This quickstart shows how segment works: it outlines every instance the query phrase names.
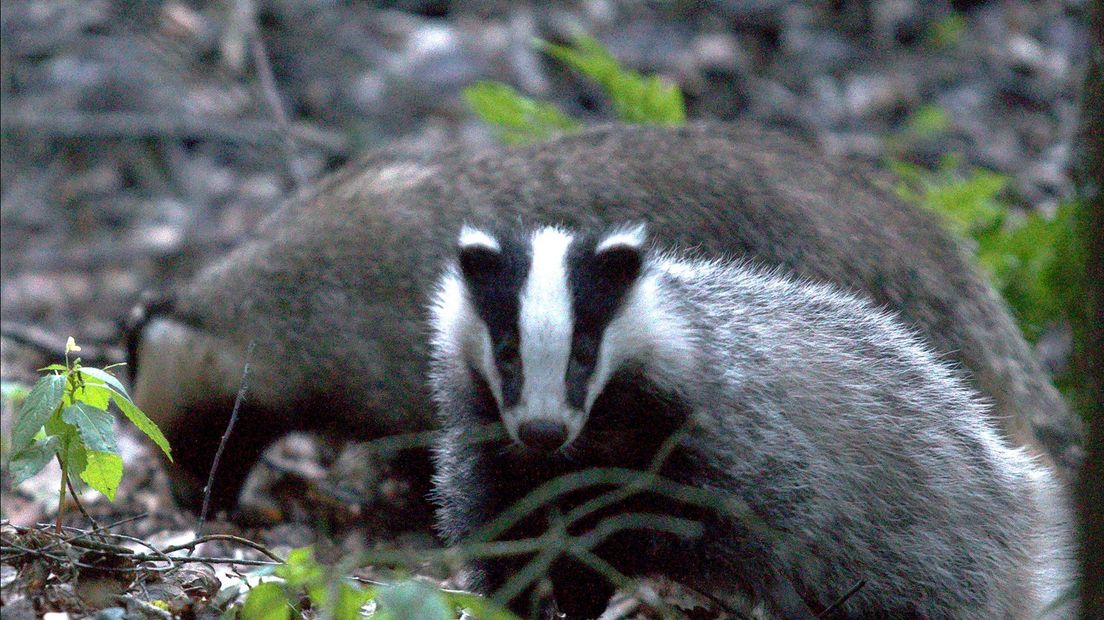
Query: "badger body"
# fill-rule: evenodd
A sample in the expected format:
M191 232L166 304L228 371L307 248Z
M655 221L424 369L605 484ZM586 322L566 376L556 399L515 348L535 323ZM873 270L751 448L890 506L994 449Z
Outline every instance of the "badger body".
M851 294L742 263L692 259L648 250L642 228L622 229L597 238L549 226L520 234L463 229L458 262L441 279L432 308L432 384L444 431L436 452L435 488L441 533L451 545L469 541L501 512L545 481L593 468L654 472L685 489L699 489L740 510L719 510L649 487L564 526L579 537L613 514L646 513L693 519L705 527L697 538L656 530L618 531L593 550L604 561L627 576L660 573L722 600L750 602L781 618L812 618L861 584L832 617L872 618L1035 618L1068 580L1060 502L1046 471L998 437L978 396L898 319ZM559 606L573 618L598 617L614 587L584 564L565 555L548 570ZM561 495L505 532L507 538L537 537L561 516L611 490L604 485ZM497 592L530 558L509 558L474 562L469 585L489 594ZM479 440L480 428L499 419L507 429L505 441ZM514 610L526 613L531 593L510 591Z
M130 365L136 402L158 423L174 446L173 487L179 500L198 508L208 471L234 402L249 343L255 340L247 398L224 455L211 499L212 507L232 508L245 472L268 443L291 430L314 430L351 440L432 429L435 423L426 383L427 347L422 313L439 264L451 253L455 232L465 220L478 226L523 217L589 228L646 218L657 240L697 247L703 254L741 256L861 293L894 310L919 329L941 355L955 361L996 405L991 414L1005 436L1071 468L1080 452L1077 424L992 288L981 279L934 216L906 204L878 186L861 166L825 158L804 141L752 126L694 122L679 128L605 126L531 146L492 149L477 153L450 150L430 155L386 151L351 165L283 205L241 246L177 288L134 324Z

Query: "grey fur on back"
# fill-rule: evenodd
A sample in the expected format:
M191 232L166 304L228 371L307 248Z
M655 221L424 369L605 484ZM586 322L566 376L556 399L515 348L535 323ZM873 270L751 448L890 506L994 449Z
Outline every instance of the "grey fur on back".
M266 442L292 428L331 430L342 436L364 438L432 428L434 421L424 380L428 350L420 319L436 266L447 256L454 231L465 221L476 225L520 217L587 227L615 221L644 220L659 239L713 255L744 256L859 292L898 312L948 359L957 362L995 404L992 415L1005 435L1069 467L1080 458L1079 429L992 288L979 278L935 217L907 205L874 184L861 168L827 159L803 142L755 127L696 122L679 128L605 126L533 146L495 149L476 154L453 151L433 156L375 155L363 165L352 165L280 208L251 239L175 293L174 308L137 335L135 396L178 447L179 474L202 482L240 377L243 353L250 339L257 341L248 406L258 413L245 417L231 447L235 461L224 462L222 479L230 482L235 468L247 467ZM198 415L211 423L195 424Z
M765 542L733 516L705 518L706 535L689 543L645 532L616 538L605 550L616 569L630 575L659 573L731 602L750 597L781 617L791 614L762 575L779 574L816 610L836 600L862 580L867 583L832 617L956 618L960 619L1033 618L1072 581L1064 508L1051 475L1022 451L1007 446L990 423L985 403L921 340L889 314L848 293L749 266L665 258L649 263L640 278L657 277L660 305L690 328L681 332L693 363L675 369L650 367L652 360L637 360L661 391L671 391L689 414L687 431L661 475L690 486L736 497L780 537ZM458 543L547 477L607 464L603 446L637 446L606 428L594 439L580 434L578 450L531 466L500 447L468 444L477 407L469 360L446 348L435 350L431 376L446 433L437 451L440 525L448 543ZM471 583L490 594L517 570L478 563ZM574 568L552 575L555 591L566 599L598 576L573 577ZM623 413L626 436L662 422L635 412L593 411L590 417ZM556 504L564 515L584 500ZM633 458L623 452L610 457L614 460Z
M821 601L831 600L863 578L868 582L844 608L852 616L880 609L917 610L919 617L992 618L1033 618L1073 580L1069 566L1051 556L1073 556L1050 511L1062 511L1052 479L1023 453L1007 448L987 420L988 407L930 352L928 346L897 324L895 319L861 301L823 287L799 285L787 280L713 267L696 276L668 276L665 285L687 316L701 316L697 343L703 354L699 384L709 385L720 368L722 391L700 394L693 408L707 420L695 426L708 461L727 476L720 486L707 474L697 483L715 485L778 517L771 525L800 539L780 552L779 562L795 567ZM840 554L835 564L811 556ZM747 489L745 480L763 480L762 487Z

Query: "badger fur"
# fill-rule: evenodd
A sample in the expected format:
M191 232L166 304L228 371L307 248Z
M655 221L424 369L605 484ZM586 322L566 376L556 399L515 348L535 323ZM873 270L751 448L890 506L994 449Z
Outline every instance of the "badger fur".
M995 406L991 414L1004 435L1071 468L1080 455L1077 424L995 293L976 273L934 216L905 204L871 181L868 169L822 157L811 146L780 133L742 125L695 123L676 128L605 126L531 146L494 149L479 153L448 151L432 155L396 151L379 153L352 165L281 207L242 246L166 296L133 324L131 366L136 402L159 424L174 447L173 490L184 503L198 507L210 464L234 402L249 341L256 341L248 395L222 461L211 499L213 507L231 508L248 468L268 443L291 430L313 430L352 440L431 429L435 421L425 382L427 344L420 317L438 265L451 253L454 234L464 220L478 225L524 217L588 227L645 218L657 240L697 246L703 253L753 257L766 264L861 293L896 311L927 338L941 355L957 362ZM428 459L420 463L428 485Z
M578 536L614 510L687 516L705 525L697 539L653 531L618 532L596 548L597 555L624 574L660 573L726 601L747 600L782 618L812 618L863 582L833 616L855 618L1035 618L1069 580L1055 490L1046 470L1000 439L979 397L898 319L851 294L745 264L649 252L642 227L624 228L598 237L545 227L517 234L464 228L457 262L441 279L432 308L432 385L445 433L436 451L439 527L448 543L459 544L540 483L589 468L657 469L662 478L733 500L750 514L723 514L649 492L567 527ZM548 573L559 605L570 617L593 618L603 611L614 586L582 564L561 557ZM476 562L470 584L491 595L528 561L528 557ZM539 536L551 523L540 513L530 515L507 533L512 539ZM563 516L608 488L562 496L544 509ZM501 419L509 436L505 442L479 442L474 431ZM655 464L656 452L673 433L680 433L670 454ZM513 599L514 610L527 613L528 592Z

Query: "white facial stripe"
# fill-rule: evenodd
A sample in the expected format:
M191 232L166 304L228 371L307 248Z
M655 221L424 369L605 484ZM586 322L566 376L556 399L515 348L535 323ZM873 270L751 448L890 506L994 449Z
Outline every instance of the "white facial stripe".
M572 237L557 228L542 228L531 236L532 261L529 274L521 294L519 324L521 336L520 351L524 379L521 400L529 418L549 416L559 419L567 412L566 385L566 374L571 348L573 325L573 312L566 260Z
M677 378L684 376L693 363L692 332L684 322L668 310L655 273L642 277L628 294L618 315L607 327L602 336L595 369L588 383L585 407L588 413L614 372L628 360L639 360L645 362L645 368L651 378L666 387L677 388Z
M437 290L432 308L432 318L434 330L434 348L446 360L470 360L487 382L498 404L502 406L502 382L493 358L491 341L487 327L478 316L471 302L461 277L452 271L443 278Z
M458 241L460 248L467 248L475 246L482 246L490 249L496 252L501 252L501 246L497 240L487 233L481 230L465 225L461 230Z
M599 253L616 246L622 245L634 248L641 248L647 239L647 230L645 224L637 224L637 225L625 228L615 231L600 241L596 246L595 253Z

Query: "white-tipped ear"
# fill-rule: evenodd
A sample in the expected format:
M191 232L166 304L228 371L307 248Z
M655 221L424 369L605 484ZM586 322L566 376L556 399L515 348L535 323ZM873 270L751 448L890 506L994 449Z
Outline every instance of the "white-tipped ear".
M596 246L595 253L601 253L614 247L623 246L639 250L643 247L647 240L647 226L643 223L637 223L621 227L605 236Z
M490 234L482 230L472 227L468 225L464 225L461 229L458 239L458 244L461 251L478 247L482 247L497 253L501 251L501 246L498 241Z

